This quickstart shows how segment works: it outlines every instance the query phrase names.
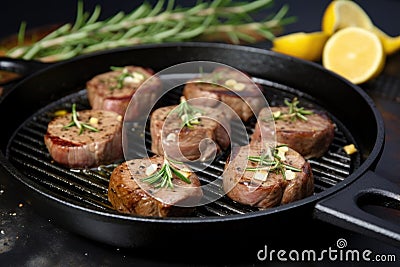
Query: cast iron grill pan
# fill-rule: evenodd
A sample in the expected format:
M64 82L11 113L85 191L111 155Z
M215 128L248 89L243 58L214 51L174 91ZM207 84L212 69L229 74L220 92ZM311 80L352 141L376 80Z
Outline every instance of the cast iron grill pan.
M53 162L45 146L43 139L47 129L47 125L53 117L54 112L61 109L71 110L71 103L77 103L77 110L90 109L86 96L86 90L80 90L46 106L26 120L16 131L8 144L6 156L10 162L28 178L39 190L60 200L75 205L94 210L112 213L116 213L107 199L108 181L112 171L120 162L96 168L80 170L67 168ZM358 152L350 156L343 152L343 146L352 143L357 145L350 133L333 115L329 114L336 126L334 141L323 157L309 160L315 178L315 194L318 194L344 180L360 165L360 157ZM198 217L217 216L225 216L235 214L244 214L258 209L236 203L223 194L220 186L209 187L207 195L219 195L219 199L208 204L198 207L194 215ZM254 78L255 81L263 86L264 95L271 106L282 104L283 98L299 97L303 106L310 108L324 109L318 105L318 101L296 89L262 79ZM197 166L191 165L199 177L202 184L206 184L219 178L223 171L225 161L230 152L226 151L218 156L208 168L202 168L201 163ZM182 88L175 88L161 99L160 105L171 105L179 103ZM148 155L152 155L150 148L151 140L150 133L147 127L145 137ZM249 135L252 133L255 122L254 118L246 124L246 129ZM241 145L246 144L247 140L235 141ZM239 126L232 123L232 131ZM147 156L138 154L137 158Z

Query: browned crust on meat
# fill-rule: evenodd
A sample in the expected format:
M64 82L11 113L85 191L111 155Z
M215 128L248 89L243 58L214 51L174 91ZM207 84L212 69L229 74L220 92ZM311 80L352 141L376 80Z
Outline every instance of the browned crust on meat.
M251 145L238 148L232 152L232 160L230 164L226 164L223 176L223 188L229 198L240 203L256 207L263 209L293 202L304 198L313 194L314 190L314 181L312 171L309 163L298 153L292 149L286 152L286 158L285 163L295 167L301 169L301 172L296 172L296 177L292 180L285 180L282 175L270 171L266 180L262 181L254 179L253 178L255 172L246 170L242 171L239 166L243 166L243 161L247 162L248 167L254 167L255 164L246 160L249 155L255 156L263 154L265 150L258 145ZM245 149L250 149L248 156Z
M116 113L108 111L90 110L79 111L79 120L88 124L91 117L98 118L98 123L95 127L100 131L96 132L86 130L79 134L79 129L75 126L68 128L63 127L70 123L71 119L71 114L66 115L54 118L48 125L47 131L44 137L45 144L53 160L63 165L73 168L79 168L92 167L112 162L123 158L122 147L122 127L121 116Z
M187 82L183 90L183 95L188 99L192 99L201 97L214 99L222 102L229 106L243 121L247 121L252 117L259 112L265 102L260 91L260 88L250 81L250 77L240 72L221 67L222 68L217 68L212 72L211 76L218 74L219 78L215 81L209 81L208 75L199 79L193 79ZM227 79L233 79L245 85L244 89L240 91L229 90L224 84ZM203 105L210 106L210 102L204 101ZM212 101L211 106L215 105L216 101ZM203 82L204 79L207 82Z
M165 149L168 149L169 156L179 161L196 160L207 160L209 155L218 154L222 149L226 149L230 144L229 131L230 133L230 125L228 120L221 112L221 116L217 115L219 111L215 109L204 107L202 109L206 114L213 113L214 116L218 116L218 122L207 118L201 118L199 125L194 125L194 128L182 127L182 121L175 112L171 112L177 105L158 108L151 115L150 129L152 141L151 150L156 154L161 155L165 154ZM207 147L206 143L202 143L203 156L201 153L199 146L202 140L207 138L213 140L216 146L213 144ZM164 148L162 141L170 134L176 134L176 141L164 141ZM169 116L168 123L164 126L167 116ZM162 129L164 132L164 138L162 138ZM201 158L202 156L206 158Z
M321 157L328 149L334 138L335 126L329 117L323 111L314 111L313 115L307 115L307 121L299 119L293 120L289 118L280 119L275 121L275 133L277 142L284 143L301 154L307 159ZM263 121L264 115L267 112L265 107L259 114L257 123L251 138L251 143L256 143L261 141L261 133L265 139L265 137L270 130L270 124ZM282 113L286 113L288 111L288 107L271 107L271 112L281 111Z
M118 82L118 78L121 74L122 70L115 70L100 74L95 76L86 83L88 99L92 109L99 110L110 110L124 116L126 110L132 97L138 88L143 85L145 81L149 79L154 73L151 69L135 66L125 66L124 69L126 69L130 72L136 72L142 74L144 78L142 81L134 83L123 83L123 88L117 88ZM146 89L155 89L160 87L160 81L155 78L151 80L151 84L147 84Z
M200 201L203 195L198 177L193 173L188 177L191 181L191 184L188 184L175 177L173 181L175 189L160 189L158 190L142 182L139 185L140 179L147 177L145 173L147 167L151 164L158 164L160 169L164 159L159 155L148 160L140 159L136 159L125 162L115 168L111 175L108 192L108 198L114 208L121 213L145 216L165 217L190 215L194 209L194 205L188 206L184 206L181 204L189 203L194 204ZM168 199L168 203L159 200ZM154 195L147 193L152 191ZM180 188L184 185L185 189Z

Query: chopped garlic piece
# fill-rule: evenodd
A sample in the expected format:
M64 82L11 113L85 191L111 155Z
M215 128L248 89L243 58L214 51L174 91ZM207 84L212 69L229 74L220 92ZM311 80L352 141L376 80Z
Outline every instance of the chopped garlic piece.
M122 121L122 115L118 115L117 117L117 121L120 121L118 122Z
M154 173L157 169L157 164L152 164L146 168L145 174L148 176L149 176Z
M357 150L354 145L355 144L351 144L349 145L343 147L343 148L345 152L349 155L353 154L353 153L357 152Z
M137 79L141 81L144 80L144 75L140 73L136 72L133 72L132 74L135 80L136 79Z
M186 122L188 118L187 114L185 114L181 116L181 120L184 122Z
M286 170L285 173L286 180L291 180L295 179L296 175L296 173L291 170Z
M98 118L92 117L89 119L89 124L94 125L92 126L97 126L99 121Z
M225 85L229 87L232 87L237 84L237 81L233 79L229 79L225 81Z
M281 114L281 111L276 111L272 113L274 118L276 119L277 117L278 119Z
M255 173L253 178L258 180L265 181L266 181L268 176L268 172L262 171L258 171Z
M180 173L186 178L188 178L191 174L191 172L190 172L179 170Z
M288 147L286 146L281 146L283 147L278 147L277 150L278 150L278 154L277 154L280 158L283 161L287 160L286 159L285 155L288 150Z
M232 88L237 91L241 91L245 89L245 84L241 83L236 83Z
M134 77L128 76L124 78L124 83L139 83L143 80Z
M172 133L168 134L168 135L166 139L168 141L170 141L175 142L176 140L176 134L175 133Z

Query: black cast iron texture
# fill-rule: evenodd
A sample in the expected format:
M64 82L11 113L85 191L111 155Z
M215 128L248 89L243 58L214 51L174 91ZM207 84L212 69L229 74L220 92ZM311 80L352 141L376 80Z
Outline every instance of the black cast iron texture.
M240 47L218 44L187 43L156 46L141 46L130 49L122 49L80 58L48 66L15 86L0 102L0 114L15 112L16 116L11 119L4 118L9 127L2 132L1 147L3 154L1 158L3 167L15 178L26 185L27 197L34 207L58 224L66 228L90 238L111 244L126 247L162 245L189 239L194 240L217 240L225 242L229 240L245 240L249 238L275 238L280 233L260 232L253 229L262 229L266 226L274 228L290 228L294 220L300 217L305 223L314 224L312 217L315 204L320 200L348 186L374 166L383 148L384 133L382 120L373 103L363 91L317 65L270 52L248 47ZM16 168L3 156L15 131L35 112L61 98L83 89L85 81L96 74L107 71L110 65L125 65L132 64L149 66L157 71L178 63L198 60L213 61L226 64L246 72L255 77L289 88L294 88L325 109L344 125L356 142L360 152L361 165L343 181L315 195L297 202L263 211L255 211L225 216L217 216L186 218L147 218L121 215L76 205L65 199L54 197L35 182L29 179ZM16 107L15 103L24 106L22 110ZM349 109L358 106L357 110Z

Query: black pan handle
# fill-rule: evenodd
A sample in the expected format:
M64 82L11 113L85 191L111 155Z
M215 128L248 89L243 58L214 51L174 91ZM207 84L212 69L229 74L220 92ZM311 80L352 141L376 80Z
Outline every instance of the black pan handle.
M396 246L400 246L400 187L396 184L375 174L374 172L368 171L349 186L337 193L317 203L315 208L314 217L321 220L338 226L350 230L382 240ZM392 208L395 217L399 216L397 224L391 220L381 218L363 209L367 205L371 205Z
M0 70L2 70L12 72L18 74L17 78L12 80L12 81L0 84L6 88L11 87L15 82L20 80L40 70L49 65L49 63L44 63L39 61L31 60L16 59L7 57L0 57Z

